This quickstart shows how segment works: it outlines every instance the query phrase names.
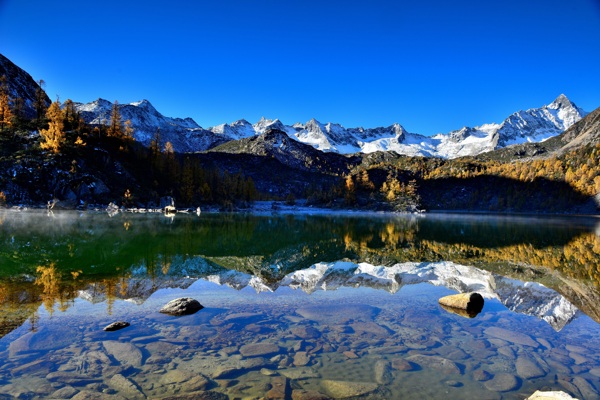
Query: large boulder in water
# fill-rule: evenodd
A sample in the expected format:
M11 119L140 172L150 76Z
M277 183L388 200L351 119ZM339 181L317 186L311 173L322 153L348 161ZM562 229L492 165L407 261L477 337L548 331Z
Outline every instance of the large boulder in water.
M484 299L479 293L461 293L460 294L450 295L439 299L439 304L447 311L455 313L464 316L472 318L474 317L482 311L484 304Z
M197 300L190 298L179 298L171 301L161 308L159 312L171 315L177 316L194 314L195 313L203 308L204 308Z

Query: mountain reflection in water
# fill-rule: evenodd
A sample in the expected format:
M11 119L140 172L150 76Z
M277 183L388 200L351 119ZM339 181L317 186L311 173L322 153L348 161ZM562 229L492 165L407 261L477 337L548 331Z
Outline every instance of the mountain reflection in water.
M446 216L353 217L349 216L268 216L230 215L178 216L171 224L159 215L120 214L113 218L93 213L63 213L49 217L41 212L18 213L6 212L0 214L0 301L13 307L41 302L50 310L55 302L63 310L84 290L92 297L145 299L153 289L170 285L183 288L197 278L204 278L239 288L252 285L257 291L274 290L280 285L304 288L307 294L317 289L365 285L394 292L407 283L429 281L462 292L473 289L456 277L439 283L429 272L451 264L487 275L479 280L488 296L500 298L507 307L544 318L558 329L571 319L562 317L551 323L552 309L564 309L569 302L594 319L600 321L600 241L595 219ZM531 305L546 286L560 293L567 301L554 300L553 306ZM302 283L291 283L302 270ZM135 294L129 293L134 285L144 289ZM346 260L351 264L344 269L338 260Z
M0 370L0 383L4 382L10 395L18 393L19 372L28 373L30 357L52 350L61 362L47 364L42 384L80 368L65 361L74 350L66 343L48 344L58 337L52 320L80 318L75 343L86 363L98 364L92 357L110 357L110 365L126 364L113 355L110 342L99 350L88 344L108 339L96 332L112 317L131 317L138 322L117 335L124 340L128 338L145 354L131 376L127 369L117 372L137 388L129 397L161 397L171 390L166 383L144 381L147 374L169 374L170 369L153 358L159 342L183 347L173 354L157 356L172 364L176 353L183 357L176 362L207 377L206 391L221 379L245 377L237 390L224 391L235 397L252 396L240 387L257 385L267 377L254 375L262 368L286 371L288 390L299 390L339 394L338 382L370 382L367 376L335 376L336 365L366 367L375 374L374 381L353 393L382 399L403 382L401 369L416 371L410 381L414 388L440 358L453 361L446 365L452 381L483 369L500 372L503 360L485 368L486 358L511 356L517 382L506 391L522 397L518 391L534 389L534 383L555 386L579 396L598 392L591 382L600 370L600 359L579 355L597 351L593 340L577 351L578 340L587 335L581 325L599 332L600 328L583 315L600 322L600 239L596 219L447 216L233 215L177 215L172 221L158 215L67 213L20 213L7 211L0 214L0 338L0 358L7 357L7 363ZM464 323L439 308L436 299L448 293L477 291L487 299L482 315ZM171 321L151 314L161 301L191 293L207 307L192 318ZM473 378L459 380L474 398L505 391L486 381L483 371ZM257 340L278 344L257 361L242 341ZM111 370L95 370L113 391L124 392L108 375ZM533 339L515 332L526 325L538 332ZM204 352L186 352L193 343L211 347ZM213 353L222 355L219 366L208 360ZM545 321L552 332L526 318ZM433 317L436 322L424 332L421 328ZM573 341L564 345L563 330ZM551 373L559 373L552 384L548 383ZM577 374L579 381L563 377ZM474 354L473 343L482 344Z

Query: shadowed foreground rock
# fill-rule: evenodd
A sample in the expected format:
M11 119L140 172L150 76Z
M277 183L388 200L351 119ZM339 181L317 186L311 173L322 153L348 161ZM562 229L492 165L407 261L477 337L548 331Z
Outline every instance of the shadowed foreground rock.
M477 293L459 293L461 294L450 295L439 299L439 304L447 311L463 316L471 318L475 317L483 309L484 301L483 297Z
M160 313L163 313L176 316L188 315L193 314L200 310L204 308L197 300L190 298L179 298L171 301L161 308Z

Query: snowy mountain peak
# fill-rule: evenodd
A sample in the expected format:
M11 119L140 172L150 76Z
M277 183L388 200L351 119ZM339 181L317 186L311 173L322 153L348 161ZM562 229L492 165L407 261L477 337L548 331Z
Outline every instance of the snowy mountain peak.
M498 147L505 147L509 145L527 142L540 142L557 135L564 131L587 115L587 113L578 107L563 94L560 94L550 105L523 111L519 111L514 113L503 122L498 129L499 137Z
M552 109L556 109L568 107L575 107L574 103L573 103L568 99L566 95L562 94L560 94L552 103L547 106L548 108Z
M77 108L81 112L95 112L108 110L112 107L112 103L107 100L99 98L91 102L85 104L75 103Z
M242 120L238 120L232 123L231 126L237 127L238 126L251 126L252 124L246 120L244 119L240 119Z
M394 123L391 127L396 134L397 137L405 134L408 133L404 128L403 126L398 123Z
M150 112L157 113L157 111L154 107L148 100L144 99L143 100L131 103L130 104L130 105L148 110Z
M282 122L278 119L273 120L267 119L263 116L257 123L253 125L256 134L260 134L264 133L267 129L277 129L285 131L286 129Z

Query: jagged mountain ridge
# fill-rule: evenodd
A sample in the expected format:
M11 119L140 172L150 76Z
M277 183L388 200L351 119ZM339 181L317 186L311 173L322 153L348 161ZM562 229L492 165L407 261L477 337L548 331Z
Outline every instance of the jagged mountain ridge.
M7 58L0 53L0 76L7 76L8 94L12 101L18 98L23 101L23 117L31 119L36 117L35 103L36 99L36 93L39 89L39 85L31 76L31 75L16 65ZM51 102L48 96L44 93L44 100L48 106Z
M403 155L451 158L476 155L514 144L529 142L539 142L560 134L588 114L564 96L560 96L547 106L516 112L499 124L487 124L472 128L467 127L445 134L439 134L431 137L409 132L398 123L388 127L368 128L345 128L339 124L329 123L324 124L314 119L304 124L285 125L278 119L271 120L263 118L254 125L244 119L204 129L191 119L171 118L163 116L146 100L129 104L119 105L124 120L132 120L136 139L145 145L149 144L158 127L161 132L163 142L170 141L178 152L189 152L206 151L227 142L255 137L273 129L284 132L292 139L310 145L318 150L343 154L370 153L381 151L392 151ZM93 124L105 124L109 122L112 103L99 99L89 103L76 105L86 121Z

